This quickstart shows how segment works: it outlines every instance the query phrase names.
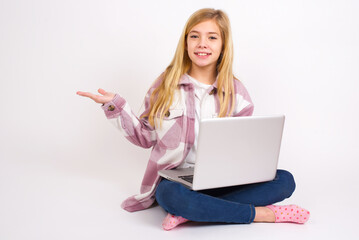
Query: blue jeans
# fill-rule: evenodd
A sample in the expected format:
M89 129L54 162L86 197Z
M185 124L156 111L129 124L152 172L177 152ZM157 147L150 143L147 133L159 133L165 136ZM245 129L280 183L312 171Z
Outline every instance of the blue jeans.
M274 180L266 182L230 187L198 191L192 191L182 185L182 184L163 179L160 183L156 191L156 199L159 205L168 212L175 215L180 216L192 221L203 222L249 223L253 222L255 215L255 207L269 205L283 200L291 196L295 189L295 182L291 173L284 170L277 170L276 176Z

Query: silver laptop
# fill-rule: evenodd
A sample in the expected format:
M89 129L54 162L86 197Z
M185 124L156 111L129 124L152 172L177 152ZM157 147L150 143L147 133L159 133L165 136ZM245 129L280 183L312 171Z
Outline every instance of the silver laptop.
M159 171L159 175L169 180L178 182L193 190L200 190L261 182L273 180L276 174L285 117L281 115L279 116L262 116L236 117L205 119L200 122L196 159L194 168L189 168L166 170Z

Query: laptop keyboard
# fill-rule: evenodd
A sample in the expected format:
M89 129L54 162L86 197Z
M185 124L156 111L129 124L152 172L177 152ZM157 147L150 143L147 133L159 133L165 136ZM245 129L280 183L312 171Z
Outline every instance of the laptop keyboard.
M177 176L180 178L184 180L185 181L190 182L188 183L193 183L193 175L187 175L185 176Z

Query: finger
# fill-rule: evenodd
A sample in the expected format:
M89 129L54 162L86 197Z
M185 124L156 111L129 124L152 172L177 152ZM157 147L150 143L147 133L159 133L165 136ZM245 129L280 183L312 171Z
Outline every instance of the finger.
M87 97L91 97L93 94L88 92L84 92L78 91L77 94L81 96Z
M76 94L83 96L83 95L87 95L90 93L88 92L77 91Z
M82 96L89 97L90 93L89 92L85 92L80 91L76 92L76 94Z
M78 95L90 98L96 102L98 101L98 96L89 92L84 92L78 91L77 93Z
M105 95L108 93L103 89L99 88L98 91L100 94Z

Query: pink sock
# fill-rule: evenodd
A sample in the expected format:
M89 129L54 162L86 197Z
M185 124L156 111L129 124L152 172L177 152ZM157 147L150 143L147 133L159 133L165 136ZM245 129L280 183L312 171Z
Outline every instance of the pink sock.
M273 211L275 215L276 220L275 221L276 223L283 222L288 222L304 224L309 218L310 216L310 212L305 209L300 207L296 205L291 205L279 206L273 205L269 205L265 207L267 207Z
M183 223L188 221L190 221L180 216L176 216L171 214L168 214L163 221L162 225L164 230L170 230Z

